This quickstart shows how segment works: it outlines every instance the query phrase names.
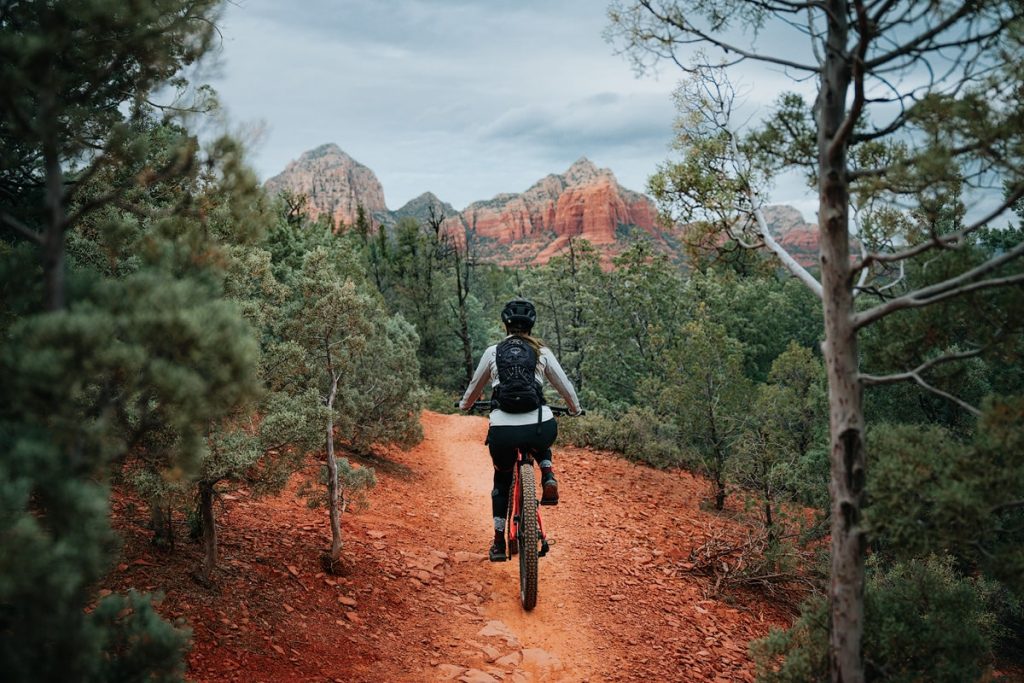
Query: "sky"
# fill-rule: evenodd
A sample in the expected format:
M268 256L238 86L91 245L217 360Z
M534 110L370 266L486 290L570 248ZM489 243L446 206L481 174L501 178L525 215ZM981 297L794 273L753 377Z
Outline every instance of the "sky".
M217 90L232 125L254 141L251 161L263 180L275 175L304 151L331 141L374 172L382 183L388 208L395 209L428 190L458 209L503 192L521 192L548 173L562 173L581 156L613 171L623 186L643 192L649 176L670 156L674 110L672 95L682 74L670 65L638 78L627 59L604 39L607 3L602 0L332 0L230 0L220 26L223 38L208 79ZM753 106L767 105L788 80L784 74L761 73L747 88ZM814 203L799 183L781 183L771 201L792 204L813 220Z

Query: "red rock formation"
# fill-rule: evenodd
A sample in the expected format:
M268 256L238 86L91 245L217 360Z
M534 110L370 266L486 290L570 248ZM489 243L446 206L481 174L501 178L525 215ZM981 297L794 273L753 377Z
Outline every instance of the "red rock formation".
M620 227L633 226L646 232L664 247L656 220L657 212L649 197L622 188L608 169L599 169L586 158L580 158L563 175L548 175L521 194L501 194L490 200L473 203L462 212L463 225L469 236L496 242L501 245L517 244L517 249L508 251L507 258L503 258L499 249L492 249L500 260L512 263L535 262L543 263L562 249L570 237L582 237L610 255L620 250L621 242L618 232Z
M445 218L441 230L459 244L471 243L478 258L508 265L543 264L563 250L571 237L585 238L597 247L605 266L631 242L626 233L646 232L657 249L681 259L659 224L655 205L648 196L622 188L610 170L597 168L591 161L582 157L564 173L547 175L521 194L502 193L489 200L472 203L460 213L428 192L393 212L386 209L382 187L372 171L351 158L332 143L306 152L265 185L271 193L285 189L308 195L310 217L328 214L337 222L350 224L355 220L357 205L363 205L369 219L388 225L407 215L425 224L429 210ZM777 239L804 265L816 265L818 245L817 226L805 222L799 211L787 206L770 206L765 209L766 218Z
M272 195L284 190L308 196L308 213L313 220L324 214L329 215L336 224L352 224L355 220L358 206L362 205L368 217L378 212L387 212L382 186L373 171L353 159L334 144L326 144L302 154L299 159L290 163L282 173L266 181L265 187Z

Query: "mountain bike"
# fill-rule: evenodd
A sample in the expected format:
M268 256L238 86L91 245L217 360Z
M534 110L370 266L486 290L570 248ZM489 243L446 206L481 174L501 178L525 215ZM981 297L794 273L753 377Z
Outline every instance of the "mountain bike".
M506 523L508 556L518 555L519 563L521 604L526 611L532 610L536 605L538 592L538 560L549 552L550 545L545 533L537 499L534 454L527 448L517 448L517 459L514 471ZM497 407L493 401L476 401L469 412L491 410ZM556 416L569 415L568 409L560 406L548 406Z

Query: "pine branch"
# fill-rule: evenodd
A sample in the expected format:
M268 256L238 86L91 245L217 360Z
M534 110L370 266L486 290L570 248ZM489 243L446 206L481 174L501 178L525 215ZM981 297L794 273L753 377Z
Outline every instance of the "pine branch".
M943 355L922 364L913 370L907 372L881 376L861 374L858 378L863 385L868 386L891 384L906 381L913 381L923 388L958 405L977 417L982 413L978 408L955 396L930 384L922 377L921 373L931 368L943 363L975 357L981 353L984 349L977 349L970 351Z
M4 211L0 210L0 221L19 234L36 244L43 245L43 235L31 229L18 219Z
M928 306L970 292L1011 285L1024 282L1024 274L1020 274L977 281L980 277L1019 257L1024 255L1024 241L1012 249L968 271L939 283L923 288L861 312L854 316L854 329L859 329L868 325L899 310Z

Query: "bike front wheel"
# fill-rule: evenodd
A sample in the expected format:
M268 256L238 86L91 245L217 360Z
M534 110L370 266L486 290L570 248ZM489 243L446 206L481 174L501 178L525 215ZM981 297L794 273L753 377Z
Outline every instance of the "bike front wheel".
M538 570L539 538L535 474L532 463L522 463L519 470L521 498L519 508L520 515L518 532L521 596L521 602L524 610L531 610L536 606L538 589Z

